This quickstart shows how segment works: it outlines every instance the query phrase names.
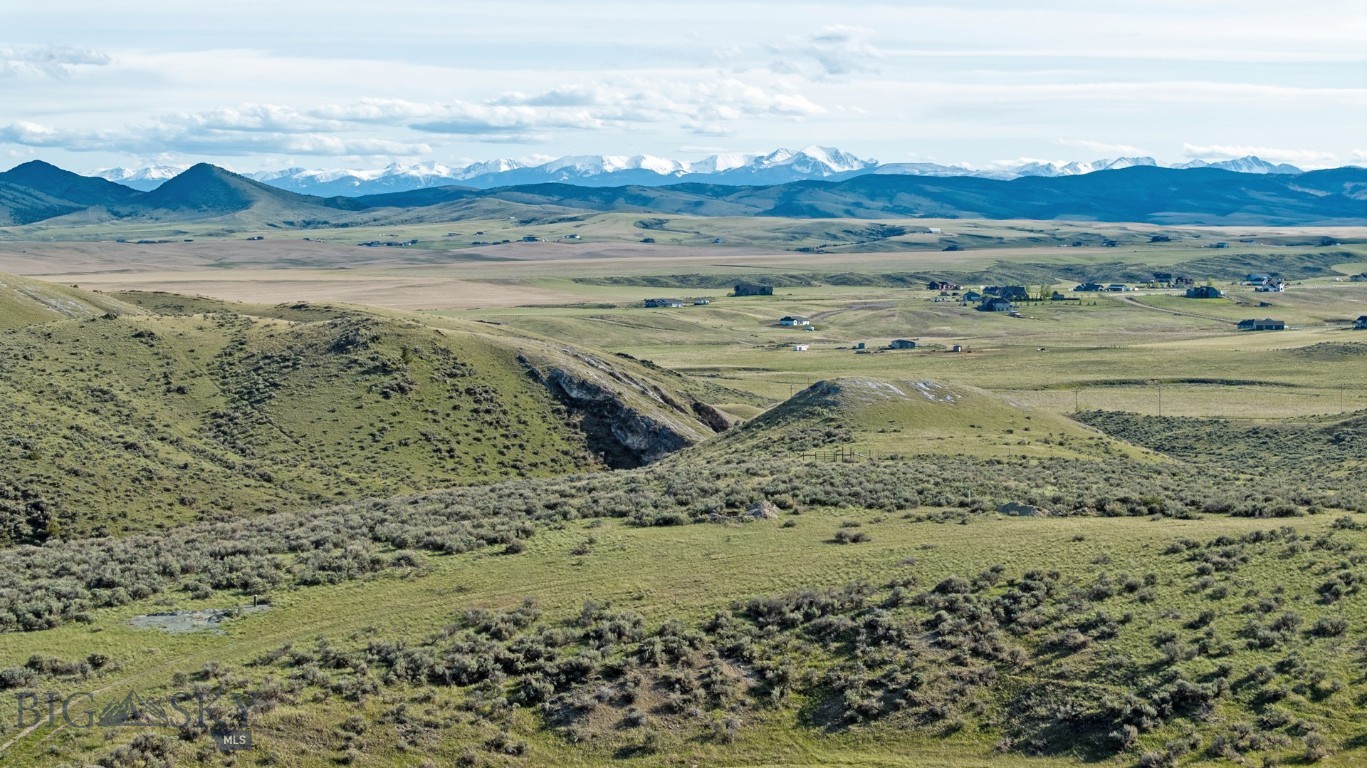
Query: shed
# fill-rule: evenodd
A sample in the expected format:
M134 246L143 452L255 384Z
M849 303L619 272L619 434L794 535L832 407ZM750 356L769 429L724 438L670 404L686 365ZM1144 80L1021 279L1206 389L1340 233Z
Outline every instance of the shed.
M809 344L792 344L792 351L797 352L809 351Z

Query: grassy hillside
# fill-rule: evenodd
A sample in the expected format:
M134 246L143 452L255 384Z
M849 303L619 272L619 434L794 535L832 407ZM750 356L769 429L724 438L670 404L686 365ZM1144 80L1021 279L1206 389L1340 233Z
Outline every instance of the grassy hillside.
M1006 461L934 457L910 463L814 464L781 459L525 481L102 541L60 543L32 553L0 552L6 627L48 630L0 634L5 680L45 689L96 688L100 705L133 690L150 697L192 685L251 696L259 756L280 765L389 764L414 758L489 765L844 764L918 766L1189 765L1217 759L1356 765L1365 746L1356 703L1363 692L1362 513L1272 520L1200 512L1212 492L1241 493L1257 505L1265 492L1225 472L1125 460ZM139 751L226 765L196 729L101 734L46 726L27 736L5 758L20 767ZM171 635L129 625L151 611L227 608L263 592L273 604L269 611L229 619L216 631ZM1049 516L999 516L996 501L1053 494ZM756 501L770 501L779 517L741 524L681 523L743 517ZM0 741L19 735L6 722Z
M139 308L101 294L81 290L74 286L65 286L4 273L0 273L0 331L23 327L28 325L62 319L87 319L107 314L122 315L144 314Z
M346 499L523 476L551 475L609 465L633 466L697 441L726 426L705 405L643 365L467 324L453 331L351 310L294 306L259 309L262 314L104 314L84 320L35 324L0 335L0 405L11 436L0 448L4 520L0 537L8 541L148 529L198 519L260 514ZM142 301L156 311L211 309L211 302L156 296Z
M861 457L910 457L924 454L1027 457L1073 457L1110 455L1143 456L1133 446L1107 437L1058 414L1022 406L988 392L962 384L949 385L935 381L890 381L867 378L841 378L820 381L734 430L686 454L691 458L706 456L718 458L739 453L773 456L810 454L836 461L840 451L850 451Z

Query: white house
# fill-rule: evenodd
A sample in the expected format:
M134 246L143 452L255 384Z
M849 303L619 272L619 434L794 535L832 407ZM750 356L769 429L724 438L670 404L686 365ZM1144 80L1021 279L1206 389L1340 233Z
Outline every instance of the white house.
M803 352L809 350L809 344L792 344L792 351L797 352Z
M779 320L781 326L790 327L808 326L812 324L809 318L798 316L785 316Z

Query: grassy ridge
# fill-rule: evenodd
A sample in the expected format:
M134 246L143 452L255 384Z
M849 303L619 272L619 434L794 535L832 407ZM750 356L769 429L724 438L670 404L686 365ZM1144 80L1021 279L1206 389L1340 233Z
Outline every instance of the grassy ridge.
M651 453L651 440L696 441L711 433L707 410L677 375L624 358L603 357L469 322L448 330L354 310L298 305L265 308L154 295L130 297L148 310L120 303L130 314L33 325L0 334L0 409L12 435L0 448L0 540L9 542L152 529L190 521L299 509L336 500L390 495L437 487L576 472ZM591 388L595 402L566 402L545 378ZM635 440L628 450L616 440Z

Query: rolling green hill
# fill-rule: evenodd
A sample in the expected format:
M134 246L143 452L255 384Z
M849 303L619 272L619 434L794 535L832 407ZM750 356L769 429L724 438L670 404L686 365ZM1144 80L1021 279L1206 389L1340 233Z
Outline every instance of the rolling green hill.
M1022 406L984 390L962 384L949 385L935 381L892 381L852 377L820 381L721 437L680 455L679 459L717 458L738 454L756 454L775 458L795 454L810 454L836 460L831 451L849 451L864 456L911 456L929 454L1030 457L1098 457L1111 455L1141 457L1144 452L1055 413Z
M106 314L142 314L143 310L131 305L103 295L69 287L0 272L0 331L53 320L90 318Z
M473 323L451 330L353 310L302 305L265 309L187 299L200 314L156 314L110 299L29 281L7 295L16 304L32 295L47 298L26 315L32 323L0 335L0 408L9 438L0 445L0 539L11 541L153 528L194 519L261 514L371 495L391 495L429 488L646 463L726 428L726 419L667 377L640 364ZM148 302L157 312L171 311L175 301L161 294ZM64 315L86 319L45 322Z

